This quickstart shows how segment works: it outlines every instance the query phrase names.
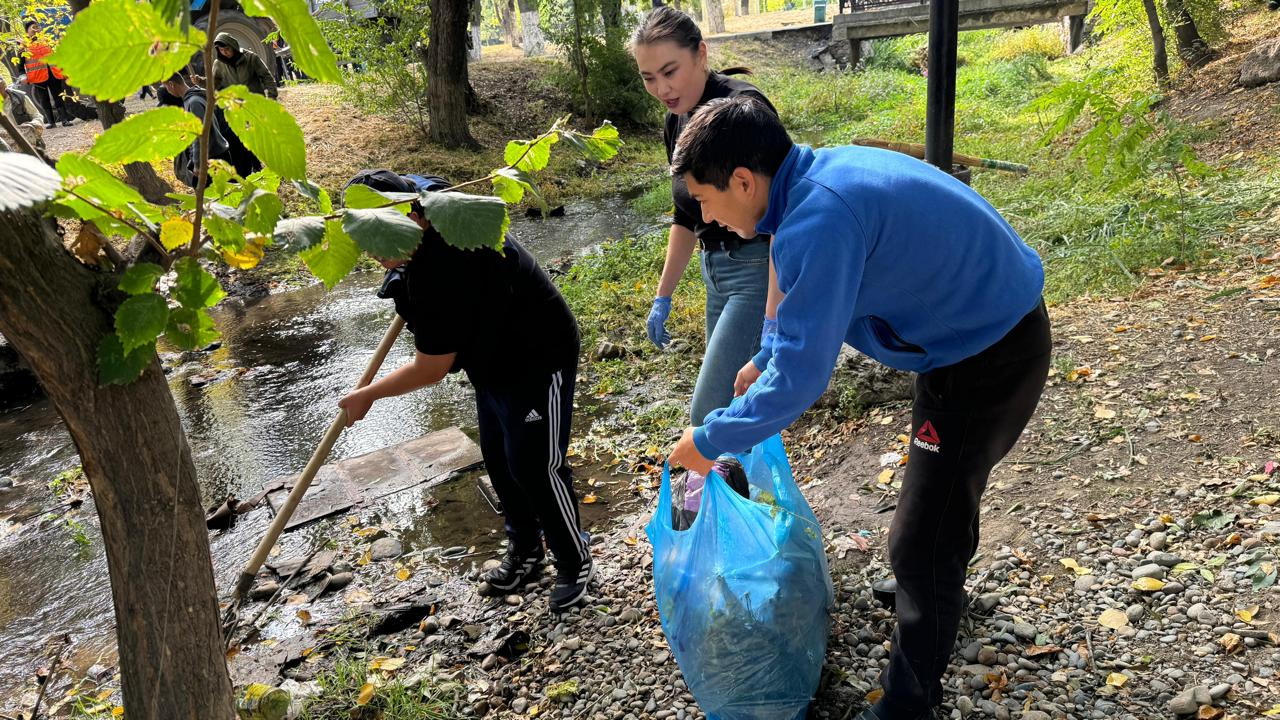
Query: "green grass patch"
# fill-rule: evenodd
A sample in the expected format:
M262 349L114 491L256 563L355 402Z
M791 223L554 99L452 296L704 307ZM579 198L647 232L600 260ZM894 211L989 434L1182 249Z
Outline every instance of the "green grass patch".
M383 673L369 670L369 659L346 656L337 661L333 669L320 675L317 680L322 690L320 695L307 701L301 717L305 720L450 720L462 717L462 705L465 698L465 687L458 683L425 680L409 684L394 676L390 679L375 676ZM375 684L370 696L365 683ZM360 704L363 689L368 699L364 704Z

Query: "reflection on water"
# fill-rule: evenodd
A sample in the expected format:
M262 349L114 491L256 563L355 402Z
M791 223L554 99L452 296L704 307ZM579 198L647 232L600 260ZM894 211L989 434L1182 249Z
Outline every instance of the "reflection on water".
M336 403L358 379L393 317L392 304L374 297L381 275L366 273L350 277L329 293L318 285L269 297L248 307L224 307L213 312L224 344L210 354L186 356L170 373L170 385L188 437L207 506L233 494L251 498L270 479L300 472L336 413ZM0 665L0 711L17 709L18 691L31 676L50 638L70 632L75 640L74 666L83 669L114 645L111 598L104 551L91 502L76 514L89 543L77 542L74 530L61 521L40 522L41 511L57 504L46 483L59 472L79 464L76 451L51 404L42 400L0 413L0 478L11 477L17 486L0 492L0 519L27 517L20 532L12 522L0 522L0 645L6 658ZM457 375L436 387L379 402L365 419L340 437L329 460L352 457L457 424L473 435L475 421L471 390ZM387 510L417 518L404 540L409 547L463 545L494 549L500 541L500 522L480 500L470 479L441 488L429 509L425 490L405 492ZM513 234L544 263L616 237L657 229L657 221L637 217L624 198L570 203L563 219L515 220ZM241 520L233 531L210 536L218 586L229 587L268 523L268 511L258 509ZM323 521L282 537L285 551L307 552L329 529ZM188 378L209 369L248 368L248 372L198 388ZM383 372L399 366L413 356L412 340L406 333L390 351ZM605 506L592 506L587 518L608 512Z

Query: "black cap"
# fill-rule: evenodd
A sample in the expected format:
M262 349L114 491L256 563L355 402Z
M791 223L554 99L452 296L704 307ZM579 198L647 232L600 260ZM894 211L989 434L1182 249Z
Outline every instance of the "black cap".
M433 191L443 189L449 186L444 179L434 176L403 176L387 169L365 169L356 174L347 184L347 188L354 184L361 184L382 192L416 193L422 190Z

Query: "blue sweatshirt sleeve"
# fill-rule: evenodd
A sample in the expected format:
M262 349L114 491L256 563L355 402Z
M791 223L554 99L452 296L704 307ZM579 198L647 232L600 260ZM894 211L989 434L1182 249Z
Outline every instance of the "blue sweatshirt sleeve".
M713 459L725 452L744 452L791 424L820 397L826 388L850 324L865 265L867 241L861 225L843 201L825 189L818 189L787 215L775 238L775 259L784 298L778 309L778 328L764 372L753 386L725 410L711 414L702 426L694 430L694 444L703 456Z

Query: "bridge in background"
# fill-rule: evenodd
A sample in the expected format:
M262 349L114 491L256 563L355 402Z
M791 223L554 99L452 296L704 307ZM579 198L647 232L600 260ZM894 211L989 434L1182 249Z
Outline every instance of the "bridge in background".
M928 0L840 0L841 13L832 18L832 40L851 40L851 65L855 65L860 58L860 41L928 32L930 8ZM1071 18L1069 50L1074 51L1080 42L1083 28L1083 18L1088 12L1088 0L959 0L958 21L960 30L1015 27L1049 23L1064 17Z

